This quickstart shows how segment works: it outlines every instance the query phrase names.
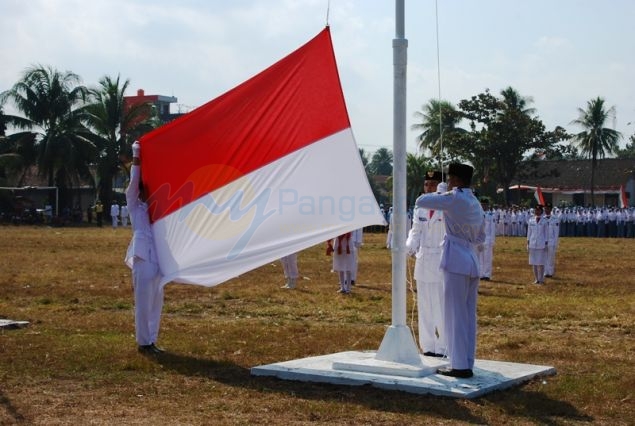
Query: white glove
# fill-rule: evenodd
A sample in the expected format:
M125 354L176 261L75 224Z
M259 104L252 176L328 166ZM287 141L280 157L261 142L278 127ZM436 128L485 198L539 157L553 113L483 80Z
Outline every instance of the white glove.
M412 218L413 225L417 223L420 223L419 211L420 207L416 206L415 206L413 210L413 220Z
M414 226L409 232L409 234L406 241L406 246L409 250L409 253L416 252L417 249L419 244L420 235L420 231Z
M446 182L440 182L437 187L437 192L440 193L444 193L448 191L448 186Z
M139 158L140 156L141 145L140 144L138 141L135 141L132 145L133 158L134 157L135 157Z

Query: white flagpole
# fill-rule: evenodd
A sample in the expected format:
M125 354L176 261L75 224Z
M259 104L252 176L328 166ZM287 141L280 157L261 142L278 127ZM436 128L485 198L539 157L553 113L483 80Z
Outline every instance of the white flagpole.
M393 41L394 86L393 127L393 182L392 265L392 324L387 331L376 355L376 359L396 362L418 366L422 364L418 349L410 329L406 324L406 219L406 103L407 39L405 39L404 21L405 13L404 0L396 0L396 35Z

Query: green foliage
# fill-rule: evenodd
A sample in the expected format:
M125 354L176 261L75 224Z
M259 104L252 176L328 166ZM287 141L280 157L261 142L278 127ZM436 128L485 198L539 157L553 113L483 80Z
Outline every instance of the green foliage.
M413 206L416 199L422 191L424 178L427 171L434 170L435 168L432 163L432 160L422 155L418 156L411 153L407 154L406 163L407 183L406 187L407 201L407 206Z
M531 150L545 150L568 137L564 129L558 126L552 131L546 131L542 122L537 118L532 116L533 109L526 107L531 100L521 97L513 88L502 90L500 98L493 95L488 91L459 102L459 107L463 116L469 123L470 131L462 134L448 145L448 151L469 162L475 167L476 174L480 179L480 184L486 184L492 178L504 188L509 187L526 153Z
M100 179L98 186L100 199L108 210L112 199L112 184L113 178L117 173L126 170L125 163L128 159L132 143L142 135L155 127L156 112L150 104L127 105L125 101L125 93L129 85L129 80L120 81L120 76L113 78L106 76L99 81L99 87L89 89L89 102L84 108L86 122L93 132L92 139L98 148L97 168Z
M422 111L415 112L415 116L421 121L412 125L410 129L422 132L417 137L421 151L427 151L434 157L440 159L445 141L457 137L466 131L458 127L458 125L462 119L461 115L456 109L454 105L447 101L441 100L431 99L427 104L423 106Z
M619 158L635 158L635 135L631 135L629 139L630 139L630 142L626 144L625 148L624 149L620 149L618 148L616 152L616 157Z
M90 139L90 131L84 126L81 107L86 98L88 91L81 83L79 76L70 72L61 72L51 67L38 65L27 69L17 83L2 95L2 102L11 101L23 116L10 118L10 124L21 129L29 131L36 135L34 145L37 153L34 157L30 155L32 147L21 145L29 155L15 151L22 157L22 169L31 165L37 165L39 173L47 178L49 186L57 185L61 190L62 204L69 204L67 198L71 196L69 189L81 179L90 179L89 164L95 159L96 148ZM27 134L23 134L17 138L24 142L29 140ZM9 121L5 116L3 122Z
M373 154L369 167L371 174L376 175L387 176L392 175L393 155L392 151L384 147L380 148Z
M615 116L615 107L606 108L604 99L598 97L587 102L587 109L578 108L579 115L578 119L572 121L572 123L584 129L572 137L572 142L577 143L584 155L591 160L590 194L591 200L594 200L594 181L598 158L603 158L608 154L616 153L618 149L618 142L622 137L621 133L613 129L605 127L608 120Z

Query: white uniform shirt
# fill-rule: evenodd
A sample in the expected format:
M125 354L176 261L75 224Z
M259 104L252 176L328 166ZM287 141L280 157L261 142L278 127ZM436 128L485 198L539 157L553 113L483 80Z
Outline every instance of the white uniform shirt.
M538 222L536 216L533 216L528 223L528 231L527 236L528 248L533 249L544 249L547 247L548 239L548 230L547 221L542 216Z
M554 214L548 217L544 216L542 220L545 220L547 224L547 228L548 246L552 247L556 247L558 245L559 233L559 220Z
M158 263L154 241L150 223L147 204L139 199L140 166L133 165L131 168L131 176L129 185L126 191L126 198L133 231L133 236L128 248L125 261L128 266L132 267L134 257L145 260Z
M465 275L472 277L479 277L479 265L474 248L475 244L482 244L485 240L483 211L481 205L469 188L455 188L451 191L441 194L425 194L416 199L416 205L420 207L438 210L442 210L444 214L446 233L444 240L441 261L441 269L453 273Z

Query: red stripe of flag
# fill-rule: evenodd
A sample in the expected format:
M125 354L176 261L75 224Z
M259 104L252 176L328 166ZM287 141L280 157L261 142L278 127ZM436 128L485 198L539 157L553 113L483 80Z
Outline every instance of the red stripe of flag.
M539 204L544 206L545 204L545 202L543 194L541 189L538 185L534 194L534 195L538 203Z
M182 117L157 129L141 138L142 151L141 158L144 184L151 194L150 215L153 222L189 203L249 173L282 157L350 126L336 65L329 28L327 27L311 41L265 70L233 89Z
M627 198L625 190L624 185L621 185L620 188L620 208L626 208L628 205L628 198Z

